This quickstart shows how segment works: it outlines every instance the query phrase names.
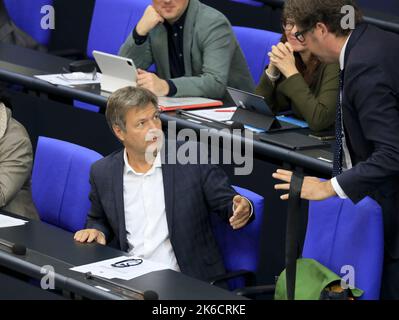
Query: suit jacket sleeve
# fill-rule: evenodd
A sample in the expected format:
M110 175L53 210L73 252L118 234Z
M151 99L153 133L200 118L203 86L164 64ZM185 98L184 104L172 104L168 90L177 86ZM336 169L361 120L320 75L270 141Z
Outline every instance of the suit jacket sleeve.
M141 69L146 70L153 64L153 58L152 51L150 43L150 36L148 36L146 41L140 45L136 45L132 33L130 33L127 38L125 42L121 47L118 54L121 56L126 57L132 59L136 67Z
M112 239L114 235L110 226L107 219L100 200L100 196L97 188L95 178L94 167L92 166L90 174L90 180L91 190L89 196L91 203L90 211L89 211L86 223L86 228L95 229L99 230L99 231L103 232L106 238L106 242L109 243Z
M223 220L227 221L233 212L232 208L233 204L233 197L238 194L231 186L225 173L221 168L215 165L200 165L201 175L201 183L206 202L208 206L210 212L218 214Z
M201 175L201 182L205 199L209 209L209 212L218 214L226 223L233 213L233 197L238 194L232 187L226 174L219 166L213 165L200 165ZM251 222L255 219L255 212L253 212L247 224ZM255 207L251 201L252 208Z
M224 20L216 20L197 36L204 38L201 41L203 48L203 62L201 75L188 77L183 77L172 79L177 89L176 97L187 96L200 96L218 99L222 99L225 94L229 76L229 72L236 44L235 38L232 30L228 22Z
M264 71L259 82L258 86L256 87L255 94L259 95L264 97L264 99L274 112L279 112L283 110L288 109L290 106L289 100L284 96L282 94L278 94L277 89L278 86L282 81L283 76L281 75L279 79L274 83L270 80Z
M391 84L390 76L378 66L360 65L347 71L349 77L345 79L345 89L352 97L351 105L355 107L355 111L358 115L362 131L367 141L371 144L373 151L368 159L357 164L351 170L345 171L340 175L337 178L339 184L349 198L356 203L376 189L386 181L386 179L399 174L399 119L398 98L396 93Z
M318 92L316 93L312 91L301 74L296 74L286 79L279 84L277 90L292 101L292 107L294 112L298 115L304 118L309 125L310 129L317 131L326 129L332 126L335 121L335 113L339 88L339 68L337 64L329 64L324 68Z

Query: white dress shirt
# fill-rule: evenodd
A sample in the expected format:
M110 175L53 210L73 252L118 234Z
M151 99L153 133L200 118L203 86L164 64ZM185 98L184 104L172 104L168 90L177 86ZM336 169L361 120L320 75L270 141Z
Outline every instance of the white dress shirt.
M343 170L352 168L352 162L350 156L349 150L347 145L345 135L343 121L343 111L342 109L341 116L342 114L341 118L342 138L343 156L345 163L345 167L347 168L343 168ZM332 186L334 190L340 198L344 199L348 198L347 196L339 184L336 177L335 177L331 179ZM345 66L345 54L346 50L351 34L350 34L347 39L340 53L339 62L340 66L340 70L343 71ZM339 98L341 101L341 109L342 107L342 93L340 90L340 94Z
M157 156L151 169L145 173L138 173L128 164L127 154L125 148L124 154L123 194L124 198L125 221L126 225L127 238L129 246L129 253L136 256L166 265L173 270L180 271L175 254L170 241L166 214L162 170L160 152Z

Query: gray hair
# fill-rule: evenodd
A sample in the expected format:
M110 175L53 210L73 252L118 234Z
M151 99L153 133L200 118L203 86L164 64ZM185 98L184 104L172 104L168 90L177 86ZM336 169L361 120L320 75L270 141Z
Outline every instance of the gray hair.
M132 108L136 108L145 107L149 104L153 104L154 108L158 108L158 100L157 96L150 91L144 88L128 86L117 90L108 98L106 110L105 114L107 122L112 131L113 126L118 126L121 130L126 131L126 113Z

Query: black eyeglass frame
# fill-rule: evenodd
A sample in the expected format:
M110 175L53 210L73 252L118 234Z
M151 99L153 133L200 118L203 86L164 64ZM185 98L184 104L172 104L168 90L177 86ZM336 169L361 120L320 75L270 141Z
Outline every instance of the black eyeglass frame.
M309 27L311 28L303 29L305 30L295 32L295 34L294 35L297 40L302 43L306 41L305 40L304 36L305 34L315 28L313 27Z

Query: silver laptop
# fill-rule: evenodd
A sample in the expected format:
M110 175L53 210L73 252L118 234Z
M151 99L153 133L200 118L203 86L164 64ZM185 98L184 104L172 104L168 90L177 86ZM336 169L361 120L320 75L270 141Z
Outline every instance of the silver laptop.
M101 85L101 90L109 92L113 92L121 88L128 86L136 86L136 67L131 59L122 57L115 55L110 54L99 51L93 50L93 55L100 69L102 74Z

